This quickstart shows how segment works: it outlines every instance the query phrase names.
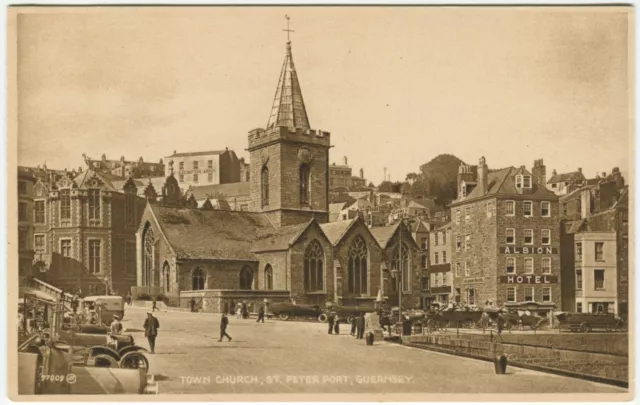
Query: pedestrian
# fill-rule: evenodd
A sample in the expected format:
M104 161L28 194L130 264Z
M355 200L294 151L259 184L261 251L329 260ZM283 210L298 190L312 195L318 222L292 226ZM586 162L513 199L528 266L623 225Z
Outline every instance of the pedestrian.
M243 303L239 302L237 304L236 314L236 318L238 318L239 319L242 315L242 304Z
M328 332L329 334L333 334L334 323L335 317L333 312L329 312L327 316L328 328Z
M364 314L362 313L360 313L360 315L358 319L358 335L357 339L363 339L365 326L365 321Z
M351 319L351 330L350 334L351 336L355 336L356 334L357 321L357 317L356 316L352 316Z
M337 316L336 315L335 328L334 326L334 331L336 335L339 335L340 329L339 330L340 318Z
M79 304L79 298L77 294L73 296L71 304L72 309L74 316L77 312L77 311Z
M118 315L113 315L113 320L109 328L109 332L112 336L114 335L118 335L122 334L123 330L123 326Z
M262 321L263 324L264 322L265 310L264 305L261 305L258 314L258 318L256 322L258 322Z
M159 310L157 306L157 298L153 298L152 305L152 312L156 311L154 310L156 310L160 311Z
M191 312L195 312L195 305L196 303L194 298L192 297L190 301L190 310Z
M227 337L229 342L233 339L228 335L226 331L229 321L226 312L223 312L222 315L220 326L220 337L218 341L218 342L222 342L223 337Z
M248 311L246 301L243 301L242 304L242 318L244 319L248 319L249 315L248 316Z
M501 335L504 325L504 318L500 315L499 314L497 321L497 331L498 335Z
M131 306L132 304L132 299L131 292L128 292L126 299L128 305Z
M155 345L156 339L158 332L159 327L159 323L158 319L153 316L152 312L147 312L148 316L143 325L145 332L145 336L149 343L150 349L150 353L153 354L155 353Z

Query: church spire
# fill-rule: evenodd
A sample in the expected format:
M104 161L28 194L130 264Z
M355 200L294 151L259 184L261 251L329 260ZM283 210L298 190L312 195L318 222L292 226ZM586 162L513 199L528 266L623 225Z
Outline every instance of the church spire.
M297 74L292 56L291 48L290 33L294 31L289 28L289 17L287 14L287 29L283 30L287 32L287 36L286 53L274 99L271 113L267 125L267 130L274 127L286 127L306 130L310 129L310 126Z

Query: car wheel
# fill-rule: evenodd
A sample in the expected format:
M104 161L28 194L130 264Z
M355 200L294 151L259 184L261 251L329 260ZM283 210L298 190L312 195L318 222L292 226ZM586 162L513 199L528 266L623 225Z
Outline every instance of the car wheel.
M289 314L287 313L281 313L278 315L281 320L285 321L289 319Z
M120 368L120 366L117 360L113 357L109 355L105 354L99 354L94 357L95 367L119 368Z
M148 372L149 368L149 362L147 358L142 353L138 352L130 352L125 354L122 358L119 363L121 368L136 369L142 369Z
M583 322L580 326L580 331L584 333L590 332L589 331L590 329L588 324L585 322Z
M327 322L327 315L323 313L324 314L320 314L317 318L319 322L323 323Z

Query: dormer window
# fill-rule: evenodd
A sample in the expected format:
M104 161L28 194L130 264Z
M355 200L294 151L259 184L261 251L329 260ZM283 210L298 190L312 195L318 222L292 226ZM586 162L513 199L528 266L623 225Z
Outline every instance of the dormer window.
M466 184L463 182L461 185L460 193L462 197L466 197Z
M517 175L515 180L515 184L517 189L528 189L532 188L532 183L531 176L529 175Z

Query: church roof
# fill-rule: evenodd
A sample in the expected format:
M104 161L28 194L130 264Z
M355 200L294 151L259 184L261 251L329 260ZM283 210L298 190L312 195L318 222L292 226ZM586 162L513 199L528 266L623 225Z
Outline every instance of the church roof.
M292 56L291 47L291 42L287 42L286 49L286 53L273 103L271 112L266 129L278 127L298 128L304 130L310 129L310 126L297 74Z
M331 244L335 246L338 243L351 227L359 218L357 215L354 219L339 221L329 223L325 223L320 225L322 230L327 237Z
M380 246L384 249L392 238L395 233L401 222L397 222L397 223L387 226L376 227L372 227L370 230L372 234Z
M189 259L208 260L212 259L225 260L248 260L253 261L258 260L251 251L252 243L256 239L260 229L270 229L272 226L265 214L257 213L220 210L207 210L184 208L166 207L152 204L148 204L162 232L173 249L178 259Z
M138 195L144 195L144 190L150 182L158 193L162 188L166 180L166 177L161 177L134 178L132 179L138 191ZM118 190L122 190L127 182L127 179L120 179L112 182L113 186Z
M275 228L259 229L257 235L257 240L253 243L252 252L280 251L288 249L309 226L312 222L312 220L305 223Z
M79 188L86 188L88 181L94 177L98 178L104 184L106 188L112 191L120 191L114 186L113 182L122 179L121 177L115 176L108 173L100 172L96 171L92 169L87 169L78 175L73 179L76 184ZM125 179L122 184L124 187Z

